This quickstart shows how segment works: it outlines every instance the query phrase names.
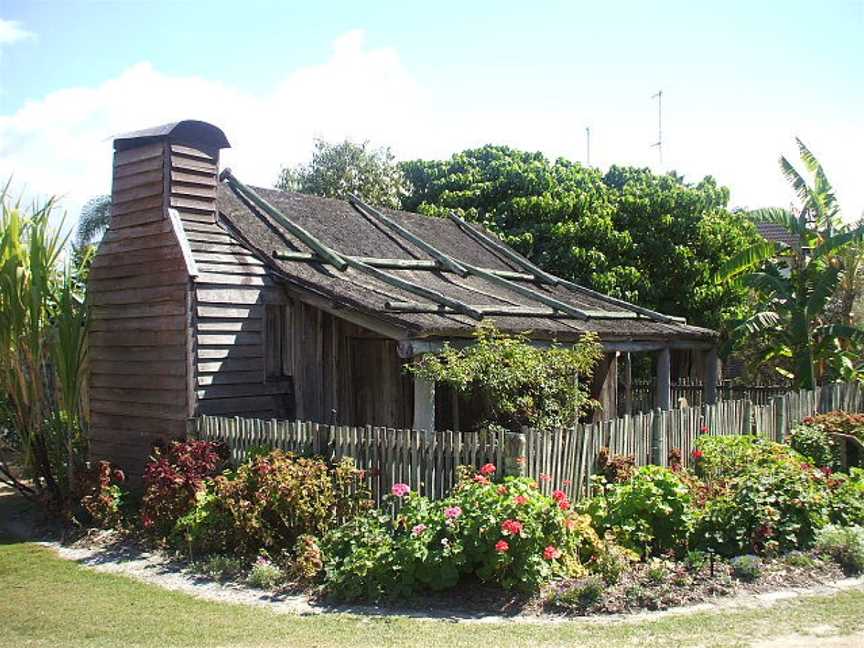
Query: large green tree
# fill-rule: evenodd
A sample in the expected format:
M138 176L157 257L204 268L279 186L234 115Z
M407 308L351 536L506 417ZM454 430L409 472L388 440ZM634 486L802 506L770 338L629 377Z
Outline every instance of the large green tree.
M352 193L377 206L399 208L403 197L408 193L408 187L405 178L389 148L372 148L368 142L356 143L347 140L335 144L317 138L311 161L293 168L283 167L276 184L278 189L335 198L345 198Z
M440 216L452 210L473 221L486 225L544 269L599 290L688 319L692 323L715 327L746 312L746 290L735 284L717 284L713 279L720 266L738 251L759 238L745 216L727 210L729 194L710 177L692 185L676 174L657 175L646 169L613 166L606 174L563 159L551 161L541 154L521 151L502 146L487 146L458 153L442 161L416 160L401 164L413 191L402 203L407 209Z

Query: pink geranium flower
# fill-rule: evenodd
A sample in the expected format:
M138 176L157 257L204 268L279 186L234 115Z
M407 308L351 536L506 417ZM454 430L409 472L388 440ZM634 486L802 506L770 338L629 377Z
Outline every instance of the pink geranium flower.
M506 540L502 539L495 544L495 548L496 552L501 553L506 553L509 549L509 544Z
M412 528L412 535L416 537L420 535L428 528L427 525L421 523L416 525Z
M477 483L485 485L490 483L490 481L486 476L479 474L478 474L474 476L474 481Z
M545 559L550 561L556 559L557 559L561 556L561 552L553 545L548 545L544 550L543 555Z
M480 473L487 476L492 474L496 472L496 466L491 463L487 463L480 468Z
M462 515L462 511L461 507L457 506L445 507L444 514L447 519L457 519Z
M560 502L566 500L567 496L565 492L561 490L556 490L552 493L552 497L556 502Z
M528 502L528 498L522 495L517 495L514 499L515 504L519 505L523 505L527 503Z
M411 491L408 485L403 483L397 483L392 486L391 491L392 494L397 497L402 497L406 495Z

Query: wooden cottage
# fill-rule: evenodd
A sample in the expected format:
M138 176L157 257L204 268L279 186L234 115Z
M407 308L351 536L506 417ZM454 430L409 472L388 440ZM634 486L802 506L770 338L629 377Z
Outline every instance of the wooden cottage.
M617 300L542 272L486 231L457 218L441 219L372 207L357 199L343 201L244 186L229 170L219 171L219 152L230 145L221 130L201 121L183 121L115 138L111 223L94 259L88 287L93 322L89 336L90 364L91 455L109 459L133 472L140 470L153 443L184 436L196 414L291 418L354 425L367 424L425 429L469 426L473 405L406 374L403 365L421 354L438 351L446 340L468 341L480 321L491 320L504 331L529 331L538 344L575 341L586 331L597 331L607 353L593 380L593 390L609 417L615 415L618 355L635 351L656 354L659 406L670 407L670 354L683 350L700 359L706 375L717 376L716 334L677 319ZM712 401L714 380L710 380L706 399Z

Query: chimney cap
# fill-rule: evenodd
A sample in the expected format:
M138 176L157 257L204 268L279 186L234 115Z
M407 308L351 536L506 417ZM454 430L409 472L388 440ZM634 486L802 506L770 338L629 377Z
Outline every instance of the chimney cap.
M175 142L217 150L231 147L222 130L215 126L206 122L195 120L183 120L114 136L114 150L122 150L136 147L150 142L167 139Z

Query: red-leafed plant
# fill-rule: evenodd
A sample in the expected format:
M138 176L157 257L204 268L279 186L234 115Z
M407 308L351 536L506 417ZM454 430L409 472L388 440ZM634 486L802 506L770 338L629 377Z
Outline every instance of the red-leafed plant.
M103 528L119 528L123 526L123 513L122 509L125 495L121 485L125 480L125 475L120 469L113 467L109 461L100 461L92 465L88 465L79 478L78 488L82 507L97 525Z
M184 442L173 442L165 453L157 448L143 475L145 490L141 505L141 522L145 529L164 537L170 533L176 521L194 506L198 493L206 487L206 480L222 471L228 455L226 446L207 441L192 440Z

